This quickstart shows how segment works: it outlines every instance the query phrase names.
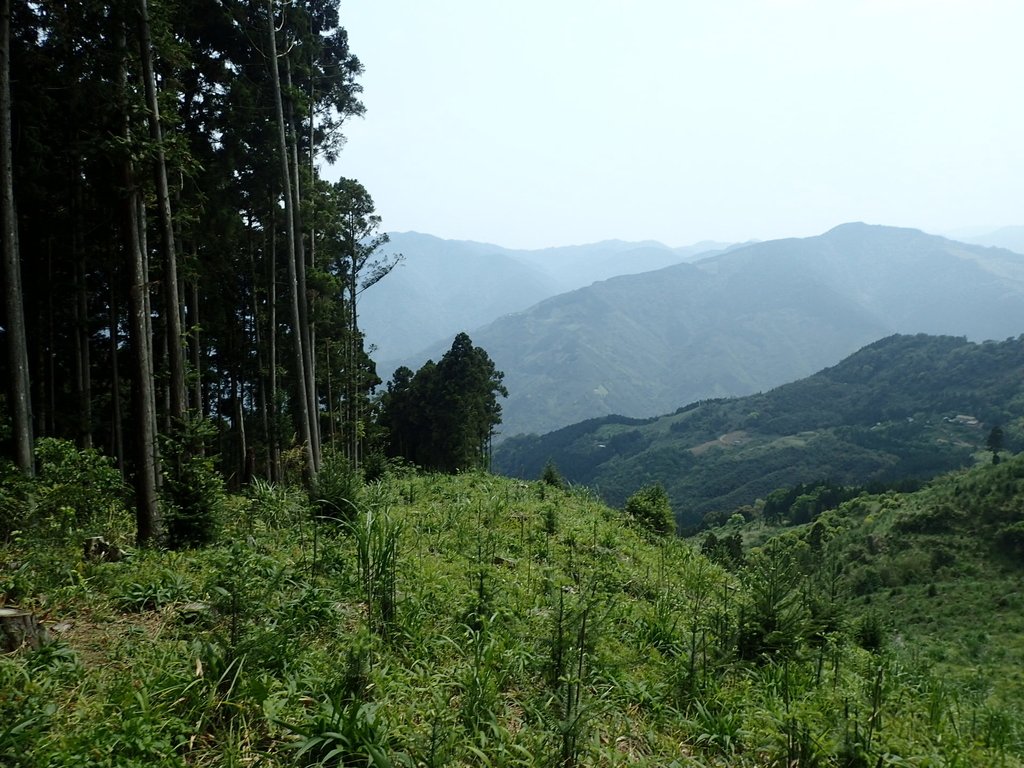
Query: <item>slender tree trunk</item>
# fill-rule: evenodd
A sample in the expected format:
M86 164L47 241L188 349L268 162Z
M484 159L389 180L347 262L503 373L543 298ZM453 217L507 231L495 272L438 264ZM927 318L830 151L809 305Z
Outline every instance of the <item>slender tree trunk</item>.
M76 387L79 409L79 445L83 448L92 448L92 425L90 341L88 307L88 288L86 282L85 266L83 262L84 256L78 252L77 235L73 235L76 245L74 249L76 294L75 309L75 341Z
M311 426L303 339L305 335L300 308L300 290L304 292L305 285L299 285L295 236L295 215L283 107L279 69L277 60L276 37L273 9L273 0L267 0L267 15L269 46L269 60L277 126L286 223L287 263L292 307L293 339L295 362L295 387L298 400L298 421L305 459L307 482L314 482L318 468L313 447L313 434Z
M347 402L348 429L350 460L357 469L359 465L359 416L357 399L359 395L358 373L361 349L357 317L358 279L358 267L357 254L354 250L352 254L352 271L349 277L349 314L348 343ZM353 236L353 249L358 248Z
M302 341L305 366L304 379L306 385L312 443L312 450L315 466L319 467L321 442L318 401L316 382L316 366L313 323L310 314L309 300L306 288L306 259L301 212L301 191L298 149L298 137L293 98L288 98L287 137L290 141L292 184L292 203L294 214L294 232L298 282L300 287L299 304L302 332ZM285 75L289 94L292 90L291 68L289 59L285 57Z
M203 393L203 384L201 364L202 358L200 334L199 291L198 278L191 281L190 317L193 373L194 381L193 402L192 406L200 417L206 414Z
M32 418L27 338L25 325L17 224L13 182L13 168L10 72L10 0L1 0L0 5L0 112L0 218L2 225L0 237L3 253L4 300L7 322L7 349L9 365L12 419L16 463L23 473L30 476L34 475Z
M269 363L269 427L268 438L270 445L270 476L272 481L279 482L281 478L280 453L280 441L278 411L277 344L277 289L276 239L272 226L267 236L268 270L268 330L267 328ZM271 212L271 222L273 219L273 206Z
M121 393L119 351L120 338L119 331L119 311L117 298L118 280L118 270L115 269L112 276L110 309L110 326L109 330L110 340L112 386L112 427L113 449L121 475L125 475L125 456L123 434L123 421L121 407Z
M156 543L161 533L158 500L156 441L151 329L149 321L148 274L140 215L141 206L131 156L126 152L121 162L123 246L131 277L129 296L129 332L133 362L133 386L132 390L135 418L134 461L134 482L136 493L137 542L140 547ZM126 42L122 32L118 41L122 57L119 74L121 98L127 100L127 85ZM132 145L127 104L123 102L123 134L127 147Z
M238 471L236 475L242 485L251 482L247 469L248 446L245 423L244 402L244 382L240 376L233 376L231 385L232 399L234 403L233 416L235 423L237 435L239 456L238 463Z
M249 210L247 228L247 238L249 242L249 271L251 284L250 299L250 309L252 320L252 332L251 345L256 350L257 366L257 379L254 393L251 389L251 396L255 395L256 406L258 410L260 424L264 438L268 446L270 437L267 404L267 379L266 352L260 314L259 299L259 271L257 267L256 243L254 231L255 215ZM251 482L251 476L247 479Z
M180 421L186 411L186 400L181 315L177 270L177 258L158 99L152 53L152 47L147 0L138 0L140 52L147 105L150 138L155 145L154 174L161 235L162 255L162 280L165 330L169 370L169 415L172 421Z

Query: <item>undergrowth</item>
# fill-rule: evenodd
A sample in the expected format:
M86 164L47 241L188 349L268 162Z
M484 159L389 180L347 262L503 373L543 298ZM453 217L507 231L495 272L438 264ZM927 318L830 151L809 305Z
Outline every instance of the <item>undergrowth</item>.
M916 766L1022 765L1021 695L984 675L1020 659L1017 648L974 648L979 659L968 676L950 675L937 649L959 659L978 638L968 634L917 642L887 623L887 609L900 597L873 598L871 614L855 588L860 568L834 568L853 525L828 519L814 536L785 535L725 567L707 559L696 542L652 535L580 489L471 474L448 476L394 472L358 489L340 467L337 487L320 498L259 481L245 498L229 498L217 541L191 550L134 552L120 562L83 562L79 538L86 532L127 544L132 524L124 507L18 534L1 550L0 591L8 604L29 608L50 626L54 644L0 656L0 763L15 766L234 766L353 765L388 766ZM927 583L905 586L925 597ZM941 582L939 599L954 587ZM327 510L350 509L339 519Z

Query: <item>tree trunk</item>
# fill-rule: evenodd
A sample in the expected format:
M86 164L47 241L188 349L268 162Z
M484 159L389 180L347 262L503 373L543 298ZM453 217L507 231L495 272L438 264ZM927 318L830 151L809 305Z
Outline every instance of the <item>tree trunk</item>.
M203 384L201 364L200 320L199 311L199 296L198 277L191 282L190 321L191 329L192 361L194 381L193 402L192 406L200 417L205 416L205 409L203 393Z
M313 483L318 469L313 448L313 435L311 427L303 339L305 335L300 309L300 290L305 291L305 285L299 286L295 237L295 217L287 141L285 126L279 69L277 59L276 36L272 0L267 0L267 11L270 71L278 133L278 149L280 157L286 225L287 263L292 307L293 341L295 364L295 387L298 400L298 423L305 456L305 472L307 481Z
M117 278L119 273L116 268L112 274L109 327L112 381L111 385L112 393L111 397L112 407L111 417L112 423L112 448L117 461L119 471L125 475L125 453L124 449L119 356L119 330L118 285L119 281Z
M121 161L122 205L122 234L124 253L131 277L129 296L129 333L133 362L133 382L132 395L135 417L134 462L134 482L136 493L137 542L140 547L155 543L160 535L160 525L158 499L154 388L149 310L146 253L142 243L140 220L140 202L131 155L126 151ZM118 40L122 55L119 74L122 100L127 100L127 70L124 33ZM122 102L123 118L123 135L127 146L132 146L127 104Z
M321 439L320 431L318 401L316 386L316 367L313 325L311 321L306 278L306 258L302 228L300 182L298 147L298 135L295 118L294 99L290 97L288 101L287 136L290 141L292 183L291 183L297 278L300 289L299 300L299 308L301 321L301 335L305 367L303 375L307 390L307 402L312 440L311 444L315 467L319 468ZM289 59L285 56L285 75L289 94L292 90L291 68Z
M3 253L4 300L7 320L7 337L13 434L16 464L23 473L31 477L34 473L32 420L28 352L24 313L18 234L13 183L13 169L10 74L10 0L0 2L0 112L0 219L2 226L0 237Z
M155 145L154 174L161 235L162 255L162 279L165 329L169 371L169 416L174 421L180 421L186 411L186 399L179 292L177 273L177 259L170 199L155 76L152 55L152 47L147 0L138 0L140 51L148 113L148 122L150 138Z
M79 408L78 431L78 443L81 448L87 449L93 446L92 431L93 427L90 340L88 302L88 288L86 274L85 256L80 241L80 218L77 212L81 209L80 198L79 172L71 182L76 187L72 197L75 210L73 218L72 247L72 255L75 265L75 332L74 339L75 349L76 379L75 386Z
M268 273L268 322L269 390L268 397L269 425L268 438L270 445L270 480L277 482L281 482L280 443L278 412L277 343L277 296L276 239L272 227L268 237Z

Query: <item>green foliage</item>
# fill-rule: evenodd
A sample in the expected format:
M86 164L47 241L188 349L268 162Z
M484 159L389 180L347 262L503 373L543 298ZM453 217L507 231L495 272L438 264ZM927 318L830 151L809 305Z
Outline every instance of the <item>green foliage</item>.
M748 602L740 621L738 647L740 657L746 659L791 655L803 642L808 626L807 610L801 599L800 588L803 578L792 543L776 538L771 540L762 548L749 554L742 576L747 587Z
M13 463L0 458L0 542L5 541L22 525L26 522L26 502L25 497L28 485L21 473Z
M405 366L396 370L383 398L379 422L388 432L388 451L390 456L402 457L424 468L448 472L487 468L490 461L491 440L495 429L501 422L501 408L497 396L507 397L508 393L502 382L504 377L484 350L474 346L466 333L460 333L438 364L428 360L415 374Z
M391 768L397 763L391 758L386 728L378 714L376 705L354 701L343 701L327 698L302 722L297 724L285 724L287 728L299 737L294 744L296 759L301 766L337 766L360 765L369 768Z
M997 541L1000 547L1008 554L1012 556L1020 556L1024 555L1024 521L1020 521L1000 528L997 534Z
M366 607L368 625L374 631L386 636L393 627L397 613L397 568L402 524L388 513L386 509L378 510L368 505L358 515L350 527L356 543L358 572Z
M701 552L705 556L726 568L734 571L745 563L745 556L743 549L742 535L738 530L724 536L719 537L712 531L706 535L701 546Z
M295 486L291 486L271 483L257 477L249 486L250 507L249 514L260 521L266 526L273 529L292 529L309 517L309 497Z
M547 461L541 474L541 481L545 484L552 487L562 489L566 488L566 483L564 478L559 471L553 461Z
M675 521L667 493L662 485L656 483L640 489L627 499L624 508L625 513L635 522L644 529L656 535L669 535L675 531Z
M18 766L116 764L193 765L562 765L875 765L899 760L919 765L1020 765L1024 756L1018 659L1024 606L998 568L982 572L984 538L956 545L959 529L941 535L893 530L893 520L909 518L957 486L965 514L984 508L990 535L1006 526L1021 497L1022 460L1012 458L909 495L861 496L824 513L810 526L783 533L756 518L734 522L714 536L758 543L731 572L704 557L695 541L658 537L585 494L474 473L392 476L366 487L346 535L315 536L302 491L257 482L224 523L224 536L207 547L182 551L142 551L118 563L82 563L79 549L53 540L44 548L16 539L0 553L0 574L14 562L36 604L70 625L48 651L0 656L0 759ZM859 597L849 588L861 569L872 568L885 581L895 559L914 555L919 537L957 555L927 574L928 583L876 588ZM872 612L900 631L870 652L863 647ZM557 524L545 531L547 510L557 510Z
M71 442L54 438L43 438L37 441L35 452L38 465L37 477L30 485L35 504L31 520L27 522L39 531L50 529L52 533L58 533L70 525L86 528L109 519L124 508L128 490L111 460L94 449L80 450Z
M356 514L364 483L360 474L340 451L330 450L324 452L320 469L310 495L320 517L326 520L333 520L343 523L353 520Z
M209 421L199 418L189 418L179 424L173 436L165 437L163 443L165 466L163 490L167 545L173 549L206 546L216 539L224 511L225 493L223 480L216 468L212 455L207 454L207 444L217 432Z
M874 652L880 651L885 643L886 631L881 619L876 612L870 612L861 617L855 629L854 638L859 645L866 650Z

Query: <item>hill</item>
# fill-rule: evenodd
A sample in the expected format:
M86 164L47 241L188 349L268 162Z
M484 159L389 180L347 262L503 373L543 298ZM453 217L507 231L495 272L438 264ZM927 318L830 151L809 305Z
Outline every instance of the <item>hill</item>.
M380 254L401 254L404 258L388 277L367 290L360 298L360 322L368 343L377 348L374 356L386 377L397 365L392 362L416 354L428 346L464 330L480 327L507 313L524 310L546 298L615 276L652 270L691 259L716 249L727 248L727 244L707 242L676 249L654 242L636 243L613 241L578 246L532 250L515 250L485 243L445 240L422 233L389 233L390 242L381 249Z
M569 480L596 488L609 503L619 504L640 486L657 480L668 490L680 524L695 525L707 512L746 505L780 487L824 479L854 484L924 478L972 462L992 426L1001 424L1013 441L1021 438L1020 414L1024 405L1024 336L1002 342L974 343L960 337L892 336L865 347L833 367L762 394L694 403L666 416L641 421L614 417L590 420L540 437L511 438L496 448L494 459L495 470L520 477L539 477L545 462L552 460Z
M504 407L503 436L543 432L610 413L636 418L650 417L700 399L751 394L812 374L877 339L895 333L951 334L975 340L1002 339L1024 332L1024 257L1007 251L963 244L909 229L848 224L817 237L763 242L734 249L725 253L647 273L619 277L546 300L522 312L506 316L469 333L505 373L510 396ZM438 343L407 363L414 369L446 348Z
M722 562L729 562L722 543L738 538L743 553L780 540L821 561L840 578L850 608L863 617L876 617L875 630L914 651L947 680L980 679L984 692L1011 697L1024 688L1021 662L1024 657L1024 583L1021 578L1020 557L1024 552L1024 518L1020 506L1024 492L1024 456L1018 455L1003 461L942 475L915 493L862 494L825 511L800 526L768 522L759 508L744 511L753 519L736 518L698 538L706 552ZM949 691L939 689L935 694L947 698Z
M961 238L966 242L1013 251L1017 253L1024 253L1024 225L1002 227L990 232L973 234L967 237Z
M135 552L117 561L82 560L81 536L100 533L123 546L130 516L124 507L42 513L47 496L90 498L80 462L60 469L57 487L39 487L33 519L0 552L0 597L44 620L56 642L0 654L0 759L13 768L106 764L183 768L190 765L538 766L778 766L1021 765L1024 754L1020 676L1020 566L995 551L988 526L969 526L971 516L986 513L1000 532L1020 519L1024 469L1016 460L954 480L952 514L923 497L863 497L801 531L777 531L724 568L681 539L654 536L585 492L470 473L456 476L418 475L395 469L354 492L345 523L313 515L309 499L297 489L257 483L247 498L232 498L216 541L199 550ZM953 514L962 524L929 534L942 548L919 567L900 544ZM950 622L959 598L972 613ZM954 572L971 576L970 586L945 579ZM893 606L898 628L879 611Z

